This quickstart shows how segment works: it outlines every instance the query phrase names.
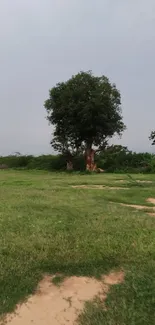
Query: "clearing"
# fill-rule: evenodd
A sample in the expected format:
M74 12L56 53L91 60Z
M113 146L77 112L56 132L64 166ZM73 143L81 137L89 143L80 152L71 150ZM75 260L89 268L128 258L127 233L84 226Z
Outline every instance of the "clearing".
M155 287L155 220L154 216L155 202L155 175L129 175L105 174L89 175L41 172L37 171L7 171L0 171L0 310L1 318L11 325L18 324L28 325L32 324L47 325L64 324L68 317L68 324L91 325L132 325L138 325L155 324L155 301L154 297ZM137 210L136 206L141 206L141 210ZM49 315L48 320L43 316Z

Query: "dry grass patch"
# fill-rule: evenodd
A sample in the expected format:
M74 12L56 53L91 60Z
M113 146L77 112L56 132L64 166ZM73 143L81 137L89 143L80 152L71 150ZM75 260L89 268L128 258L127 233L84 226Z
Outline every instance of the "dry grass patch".
M136 180L136 182L141 183L150 183L150 184L154 182L147 180Z
M72 188L76 188L87 189L98 189L103 190L101 189L107 190L105 189L116 190L126 190L130 188L124 187L111 187L103 185L73 185Z
M147 180L135 180L133 178L133 181L136 181L134 182L145 184L145 183L148 184L146 183L151 184L154 182ZM124 183L125 183L129 181L129 179L119 179L121 180L116 180L113 182Z

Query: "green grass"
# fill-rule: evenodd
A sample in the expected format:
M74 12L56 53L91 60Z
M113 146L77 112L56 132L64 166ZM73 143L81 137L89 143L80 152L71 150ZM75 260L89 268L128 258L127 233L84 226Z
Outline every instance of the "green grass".
M134 325L155 324L155 218L148 216L145 211L140 211L119 205L120 202L149 205L145 200L149 197L155 197L155 175L132 175L132 179L126 175L103 174L93 175L88 175L40 172L36 171L0 171L0 315L12 311L15 307L16 303L26 298L26 296L34 291L38 282L44 273L70 275L85 275L97 277L114 269L123 269L126 275L124 284L111 287L106 302L106 310L99 301L87 303L84 311L80 317L79 321L81 325ZM76 189L71 186L80 184L116 186L129 188L118 190ZM153 183L137 183L137 180L151 180ZM118 182L124 179L124 183Z
M56 286L60 286L64 280L65 279L64 275L55 275L52 279L52 283Z

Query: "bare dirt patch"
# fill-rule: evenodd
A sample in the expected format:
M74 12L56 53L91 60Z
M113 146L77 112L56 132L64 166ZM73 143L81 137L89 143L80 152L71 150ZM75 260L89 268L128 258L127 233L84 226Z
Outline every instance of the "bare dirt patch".
M103 277L104 284L111 285L119 284L123 282L124 280L124 272L120 271L121 272L111 272L110 274Z
M121 206L131 207L139 210L150 209L151 208L152 210L152 207L151 207L140 205L128 204L120 203Z
M146 213L150 216L155 217L155 213Z
M136 182L141 183L154 183L152 181L146 180L136 180Z
M155 210L155 207L151 207L142 205L128 204L122 203L118 203L118 204L122 206L134 208L138 210L148 210L148 212L151 208L151 210ZM110 202L112 203L116 203L117 202Z
M148 197L147 202L151 203L155 205L155 198L149 198Z
M147 184L151 183L150 184L154 182L147 180L134 180L134 179L132 180L138 183L149 183ZM124 183L128 182L130 180L126 179L127 180L123 179L119 179L121 180L115 180L115 182Z
M116 190L126 190L130 188L124 187L112 187L101 185L89 185L91 186L87 185L75 185L73 186L72 187L72 188L76 188L87 189L98 189L103 190L101 189L107 190L105 189Z
M11 325L31 325L29 324L38 325L73 325L76 321L79 314L82 310L84 306L85 301L92 300L95 296L99 296L100 299L104 302L107 293L110 285L114 285L123 282L124 278L124 272L113 272L108 275L102 277L100 281L94 278L82 277L77 277L75 276L65 279L61 286L55 286L52 282L52 276L45 276L43 280L41 281L35 294L28 299L27 303L23 303L22 305L18 305L15 314L10 315L6 317L6 324Z

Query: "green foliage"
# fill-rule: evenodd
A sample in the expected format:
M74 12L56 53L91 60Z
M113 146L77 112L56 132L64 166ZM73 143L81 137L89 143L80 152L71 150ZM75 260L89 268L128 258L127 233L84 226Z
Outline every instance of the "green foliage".
M65 170L66 166L66 161L64 157L60 155L41 155L43 156L33 157L33 158L29 164L28 164L27 168L30 169L40 169L52 171L53 170Z
M65 279L64 275L57 275L52 278L52 283L57 286L60 286L64 280Z
M127 147L117 146L112 146L107 148L104 152L99 155L99 166L109 172L118 172L122 171L127 172L155 172L155 155L148 153L138 153L130 151L129 151Z
M149 140L153 141L152 142L152 145L155 145L155 131L152 131L150 135Z
M21 168L47 170L65 170L66 166L66 160L64 156L60 155L43 155L41 156L36 157L34 156L14 156L0 157L0 165L5 164L10 168Z
M103 152L96 154L95 158L97 166L103 169L107 172L115 172L138 173L136 172L145 173L155 173L155 155L148 153L136 153L128 150L127 147L117 146L111 146L106 148ZM67 155L43 155L38 157L32 156L16 156L0 157L0 165L5 164L10 168L20 168L44 170L55 171L65 171L66 169ZM79 155L75 155L72 159L73 163L74 171L85 171L85 160L83 154Z
M27 167L32 160L33 158L33 156L27 156L13 155L9 155L11 156L1 157L0 158L0 166L1 164L5 164L10 168L23 168Z
M73 154L87 148L91 148L93 144L97 148L104 148L107 141L110 138L115 134L121 134L125 128L122 117L121 110L121 98L120 93L116 88L115 84L111 84L108 78L104 76L96 77L90 72L80 72L67 81L59 83L49 91L49 99L47 99L44 106L45 106L48 116L48 120L54 127L54 135L51 143L54 149L62 153L69 153Z

